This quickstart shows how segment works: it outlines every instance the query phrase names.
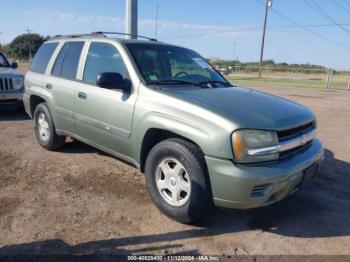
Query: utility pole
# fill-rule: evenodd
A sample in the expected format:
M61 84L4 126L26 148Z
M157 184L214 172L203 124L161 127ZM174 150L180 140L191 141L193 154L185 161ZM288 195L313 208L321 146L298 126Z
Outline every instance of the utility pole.
M334 73L333 69L327 69L327 84L326 88L329 89L332 87L332 83L333 73Z
M265 40L266 26L267 24L268 10L271 6L272 8L272 0L266 0L265 13L263 29L262 39L261 46L260 59L259 76L260 79L262 71L263 58L264 50Z
M138 4L137 0L126 0L126 33L130 35L125 37L132 39L136 39L137 37L138 32L137 32L138 8Z
M31 38L30 33L33 31L28 28L24 31L26 31L28 35L28 42L29 54L28 61L30 61L32 57L31 44Z

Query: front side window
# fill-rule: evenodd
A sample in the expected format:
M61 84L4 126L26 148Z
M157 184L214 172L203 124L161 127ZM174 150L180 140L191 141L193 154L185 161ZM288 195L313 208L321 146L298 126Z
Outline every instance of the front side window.
M32 62L30 70L36 72L41 73L45 73L46 69L47 66L53 53L58 45L58 43L46 43L42 45L37 52Z
M195 52L191 50L174 46L151 44L128 43L127 46L132 55L143 78L149 84L167 84L172 85L177 83L180 84L192 84L205 87L208 83L213 87L226 86L231 86L208 62Z
M0 53L0 67L10 67L10 65L8 61L4 55Z
M119 73L124 78L128 78L127 70L122 58L120 54L116 48L110 44L106 43L101 43L93 42L90 46L85 65L84 73L83 77L83 81L88 82L86 83L96 84L96 80L98 75L102 73Z
M58 56L57 57L52 70L52 74L58 76L59 76L70 79L76 79L76 76L80 58L81 52L84 45L84 42L66 42L62 48Z

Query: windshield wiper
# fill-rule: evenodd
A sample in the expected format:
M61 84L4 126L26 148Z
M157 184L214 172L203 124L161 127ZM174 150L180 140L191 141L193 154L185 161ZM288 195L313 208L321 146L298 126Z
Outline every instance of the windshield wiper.
M192 82L184 80L170 79L165 79L167 80L163 80L151 81L148 83L153 84L161 84L159 85L164 84L164 85L171 84L184 84L188 85L197 86L203 88L203 87L204 86L199 83Z
M203 81L198 83L204 85L211 84L209 85L214 84L221 84L227 87L232 87L233 85L228 82L222 81L210 80L206 80L208 81ZM215 87L217 86L213 86L211 87Z

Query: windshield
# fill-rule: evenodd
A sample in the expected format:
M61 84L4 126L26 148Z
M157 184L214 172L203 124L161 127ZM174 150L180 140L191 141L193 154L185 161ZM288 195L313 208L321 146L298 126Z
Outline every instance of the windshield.
M136 63L139 70L147 84L174 85L178 84L185 85L205 86L210 85L213 87L226 86L230 86L230 84L207 62L200 55L193 51L188 49L178 47L163 45L129 43L127 46L131 53Z
M0 53L0 67L10 67L10 65L6 58L3 54Z

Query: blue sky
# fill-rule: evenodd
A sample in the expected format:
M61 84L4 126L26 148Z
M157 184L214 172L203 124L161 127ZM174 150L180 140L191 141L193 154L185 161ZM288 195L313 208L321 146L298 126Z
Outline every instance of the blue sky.
M139 0L139 34L155 37L155 19L157 2L159 6L158 27L158 38L167 42L188 47L194 49L206 57L218 57L228 59L238 56L240 61L257 61L259 57L261 36L261 29L264 13L264 0ZM295 27L285 28L293 24L278 14L288 17L300 25L309 25L350 24L350 0L274 0L273 7L270 11L266 39L265 59L273 59L278 62L318 64L339 69L350 69L350 25L345 25L342 30L339 26L308 27L312 32ZM37 33L44 35L50 35L74 33L84 33L94 31L124 31L125 0L62 0L58 1L36 0L0 0L1 13L0 32L0 43L8 43L17 35L22 33L28 27ZM318 4L333 20L329 20L323 15L310 8L306 3L312 1Z

